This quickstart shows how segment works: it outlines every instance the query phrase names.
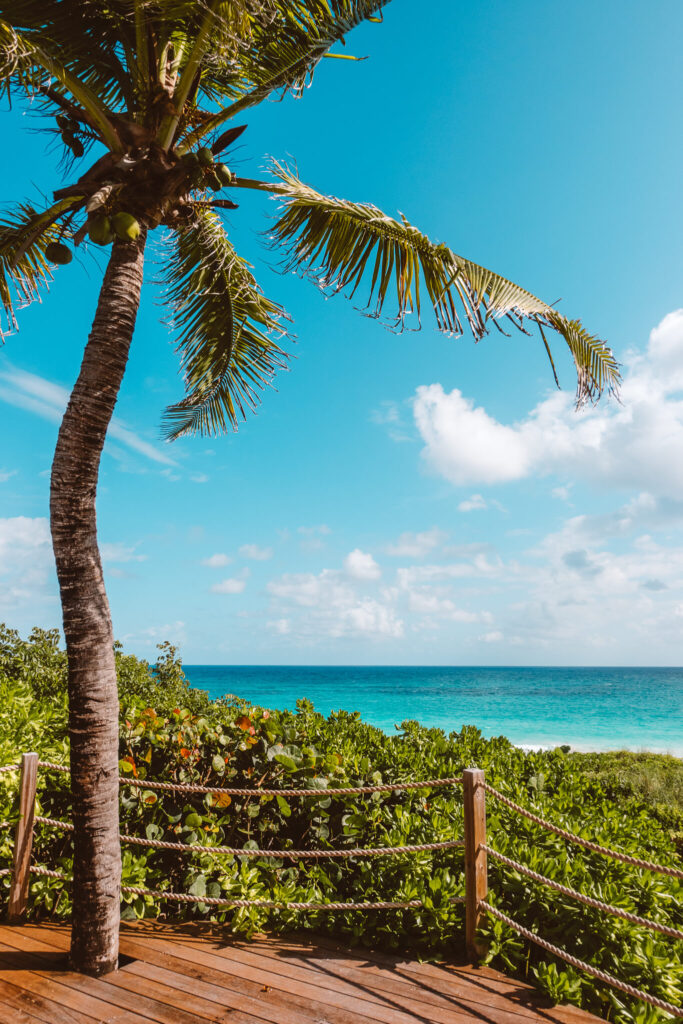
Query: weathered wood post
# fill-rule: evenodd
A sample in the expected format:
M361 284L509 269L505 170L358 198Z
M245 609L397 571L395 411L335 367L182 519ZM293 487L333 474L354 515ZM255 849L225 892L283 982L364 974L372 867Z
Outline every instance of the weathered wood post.
M21 762L19 819L16 830L8 912L8 924L18 923L22 919L27 905L30 875L29 871L32 849L38 762L38 753L24 753Z
M486 899L488 889L487 882L487 855L484 846L486 842L486 815L485 806L484 771L475 767L463 770L464 809L465 869L466 946L467 954L472 960L477 960L485 950L477 943L476 935L482 915L479 905L479 901Z

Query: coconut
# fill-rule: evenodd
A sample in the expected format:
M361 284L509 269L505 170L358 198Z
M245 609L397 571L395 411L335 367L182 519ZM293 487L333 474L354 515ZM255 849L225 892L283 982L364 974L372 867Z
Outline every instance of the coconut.
M137 239L140 233L141 228L139 223L134 216L126 212L120 211L113 215L111 223L114 231L118 238L124 241L133 240Z
M197 156L200 164L205 167L211 166L214 162L213 154L210 148L206 147L202 147L197 152Z
M215 165L215 173L222 183L224 185L228 185L232 182L233 176L229 167L223 163L219 163Z
M88 233L91 240L95 243L101 245L107 245L112 241L113 237L111 222L109 218L105 215L91 216L88 220Z
M45 249L45 255L48 260L59 265L64 265L68 264L72 261L73 255L68 246L58 242L50 242Z

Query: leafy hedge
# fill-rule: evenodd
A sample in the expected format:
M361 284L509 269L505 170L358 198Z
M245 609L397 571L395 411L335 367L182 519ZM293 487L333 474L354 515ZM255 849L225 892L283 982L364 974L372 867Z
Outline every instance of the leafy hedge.
M334 787L455 775L471 765L484 768L489 782L534 812L599 843L666 864L683 865L675 844L680 825L677 809L625 790L565 749L525 754L502 737L487 740L471 725L449 735L408 721L391 737L362 721L357 713L338 712L325 719L304 699L293 713L255 708L236 700L210 702L206 694L189 688L174 648L164 644L155 667L117 651L121 702L121 772L136 778L235 786L310 786L326 790L324 798L239 798L161 794L142 787L121 787L122 832L186 843L273 849L399 845L448 840L463 835L461 788L335 797ZM227 922L233 931L249 934L264 928L330 931L352 942L428 956L455 956L463 952L463 907L449 900L464 893L462 850L399 857L301 862L158 851L123 845L123 884L245 899L300 901L423 899L424 910L339 913L249 909L218 911L201 903L189 906L156 902L150 897L124 898L123 917L198 917ZM583 959L675 1004L682 1002L683 961L674 941L578 904L489 859L490 900L510 916ZM503 853L558 881L640 915L681 928L683 885L673 878L636 870L569 844L488 798L488 843ZM68 761L65 661L56 633L35 630L27 642L0 626L0 764L11 762L24 750L37 749L44 760ZM650 1024L667 1016L605 988L518 939L508 927L492 920L482 931L491 964L526 975L554 999L571 1001L615 1021ZM70 897L59 881L37 877L32 882L31 915L68 916ZM35 862L69 873L70 841L66 834L42 827L36 829ZM41 814L68 820L70 808L67 778L43 771L38 782ZM0 819L17 820L16 775L1 775ZM11 830L0 831L0 868L11 863ZM8 880L0 891L6 901Z

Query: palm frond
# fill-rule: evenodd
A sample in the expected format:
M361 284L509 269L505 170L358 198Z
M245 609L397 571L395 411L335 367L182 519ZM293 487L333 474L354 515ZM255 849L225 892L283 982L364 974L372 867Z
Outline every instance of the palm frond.
M54 81L58 83L59 90L68 93L87 114L89 121L106 145L115 152L121 148L119 139L111 123L106 103L90 86L88 78L92 79L95 66L90 63L90 75L86 69L80 74L69 66L68 51L64 54L51 52L55 47L45 47L27 32L21 31L5 20L0 20L0 78L6 82L9 90L12 83L19 86L29 96L40 93Z
M577 368L577 403L596 399L605 389L616 394L620 380L619 367L610 348L601 340L589 334L577 320L568 320L548 304L506 278L454 253L445 244L435 244L402 216L398 221L369 204L354 203L318 193L281 165L274 162L273 171L278 180L277 191L283 208L272 230L273 242L283 246L287 254L284 267L311 277L324 291L341 291L353 298L363 281L370 281L366 309L370 315L380 317L386 300L393 294L397 307L390 324L401 330L412 312L420 326L421 287L426 290L440 330L458 336L464 334L463 320L477 341L503 318L527 334L526 323L558 332L567 343Z
M208 49L202 72L200 88L209 100L223 104L227 98L234 100L200 126L192 129L183 140L183 148L190 148L240 111L257 104L275 92L300 94L312 80L316 66L332 46L358 25L386 5L390 0L276 0L267 15L253 19L248 45L238 49L225 60L219 59L214 48Z
M110 0L105 5L96 0L3 0L0 16L17 30L22 32L37 46L67 67L74 76L79 78L108 106L113 109L130 101L132 95L131 84L122 59L125 49L134 38L134 31L131 0Z
M172 249L163 272L166 289L165 297L173 309L171 326L177 333L177 348L185 381L186 396L164 413L165 436L171 440L187 434L211 435L224 432L258 404L258 391L268 385L277 370L285 368L287 355L272 337L284 335L283 322L287 318L283 309L265 297L257 285L247 263L234 250L216 213L197 204L195 223L176 230L171 242Z
M15 305L24 306L39 298L41 288L48 286L52 276L45 254L46 246L60 237L61 229L56 223L57 219L78 203L73 197L60 201L45 211L36 211L30 204L20 204L0 217L0 297L7 321L5 330L0 322L0 338L4 338L6 331L16 329Z

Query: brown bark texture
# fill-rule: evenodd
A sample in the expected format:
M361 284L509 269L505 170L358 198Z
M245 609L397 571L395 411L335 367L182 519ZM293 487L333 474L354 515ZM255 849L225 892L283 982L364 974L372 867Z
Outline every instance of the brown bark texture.
M98 975L116 969L118 962L121 857L119 840L118 735L118 699L111 619L98 546L95 502L101 454L128 359L141 294L145 233L135 242L115 241L99 296L98 305L79 374L60 427L52 469L50 499L51 530L59 583L68 661L69 723L74 833L73 901L71 966L85 974Z

